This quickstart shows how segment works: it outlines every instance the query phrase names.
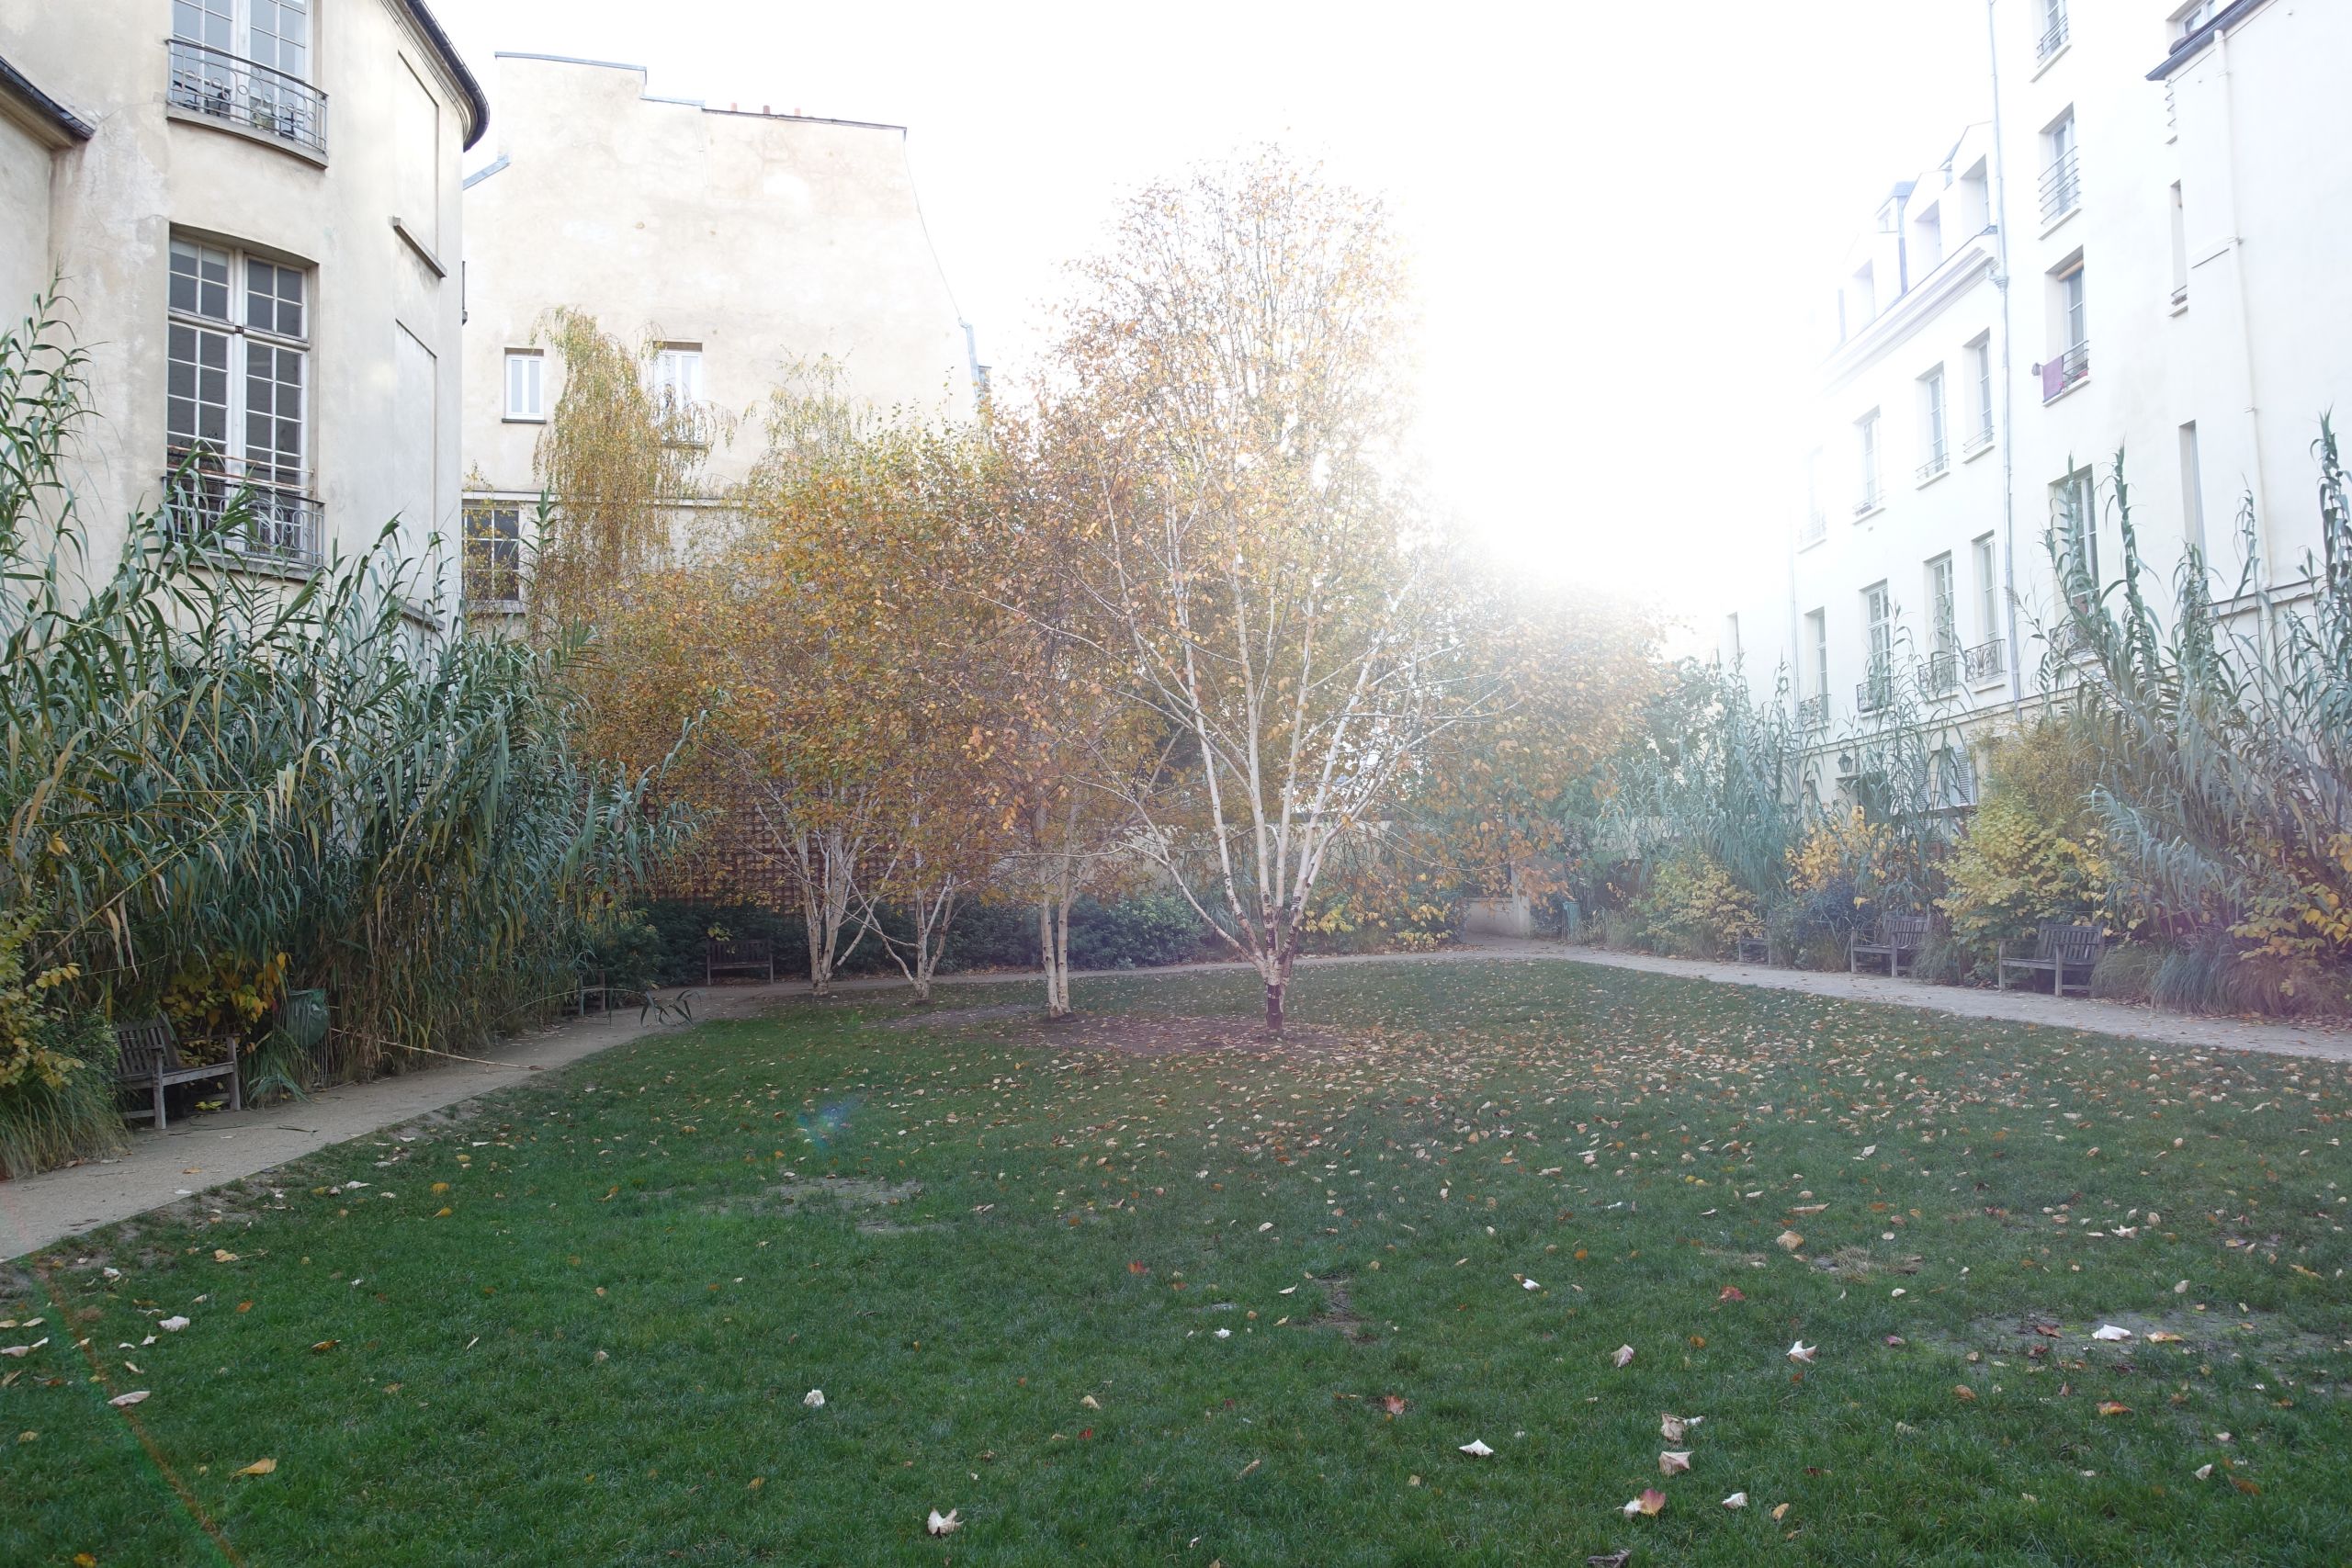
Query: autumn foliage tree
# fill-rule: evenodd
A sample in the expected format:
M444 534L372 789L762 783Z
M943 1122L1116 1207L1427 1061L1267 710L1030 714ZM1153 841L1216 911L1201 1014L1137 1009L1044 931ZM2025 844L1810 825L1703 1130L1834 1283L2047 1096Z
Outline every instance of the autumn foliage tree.
M1312 895L1337 840L1384 813L1412 765L1445 730L1484 711L1497 682L1468 665L1447 604L1443 533L1431 526L1399 471L1407 398L1404 262L1380 204L1270 152L1141 192L1123 210L1109 250L1084 265L1055 362L1061 385L1044 436L1077 520L1069 564L1099 659L1124 698L1171 739L1171 766L1140 781L1100 781L1123 794L1135 818L1135 844L1262 979L1267 1027L1279 1033Z

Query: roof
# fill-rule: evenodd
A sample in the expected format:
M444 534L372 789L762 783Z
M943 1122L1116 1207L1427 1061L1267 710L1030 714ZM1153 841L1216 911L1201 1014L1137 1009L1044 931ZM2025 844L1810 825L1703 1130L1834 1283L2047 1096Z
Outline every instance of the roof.
M424 0L400 0L439 58L465 97L468 110L468 130L461 150L469 150L484 135L490 117L490 107L485 93Z
M893 130L905 134L909 128L899 124L793 113L781 115L764 107L758 111L745 110L731 104L724 109L714 107L704 99L653 95L640 90L640 101L694 107L707 114L770 120L828 125L846 128ZM493 58L571 65L634 73L643 79L650 74L645 65L541 52L499 51Z
M34 85L4 57L0 57L0 96L5 96L51 132L58 142L88 141L94 133L93 128Z
M2153 82L2165 80L2202 51L2212 39L2266 4L2268 0L2236 0L2221 10L2204 26L2177 41L2163 62L2147 73L2145 79Z

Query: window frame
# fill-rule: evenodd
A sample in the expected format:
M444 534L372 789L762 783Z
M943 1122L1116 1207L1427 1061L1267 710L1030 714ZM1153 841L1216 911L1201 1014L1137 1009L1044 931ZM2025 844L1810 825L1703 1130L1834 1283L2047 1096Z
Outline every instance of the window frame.
M522 521L525 508L521 502L491 497L469 498L461 509L460 597L469 605L500 606L517 605L522 602L523 576ZM474 592L476 581L484 579L489 588L510 588L512 592ZM477 562L478 546L487 546L487 560Z
M272 488L315 497L315 369L317 268L265 252L174 231L166 247L167 279L174 276L170 265L184 247L195 254L198 264L197 308L188 310L175 304L171 285L166 288L166 458L171 468L205 448L219 461L220 470ZM172 430L172 367L175 331L194 332L198 348L206 333L226 341L222 438L216 446L198 433L183 439ZM272 355L271 383L277 386L285 355L299 367L299 405L294 423L300 448L292 466L270 458L268 478L245 474L252 465L251 401L256 347ZM261 327L253 323L252 269L257 265L297 276L301 280L300 334L283 333L277 319ZM202 258L209 253L227 261L227 316L203 313ZM199 396L190 400L197 410L208 406ZM195 362L200 394L202 364ZM282 412L273 409L266 417L282 420Z
M503 423L546 423L548 418L546 391L547 356L544 351L537 348L510 346L503 349L502 358ZM530 380L533 394L532 406L527 409L518 407L516 399L515 373L518 364L528 364L534 369Z
M1854 513L1858 519L1879 509L1884 504L1883 443L1879 433L1883 410L1874 408L1854 421L1857 443L1858 478L1861 481Z
M701 407L704 401L704 346L700 342L679 342L656 344L652 372L651 391L663 412L689 412ZM689 376L682 377L677 373L683 368L692 370Z
M314 72L318 52L318 22L316 0L258 0L268 7L275 21L289 10L304 17L304 35L298 44L302 59L299 69L284 64L285 34L274 31L264 34L277 43L269 60L264 61L254 48L256 0L171 0L169 38L207 49L219 50L245 63L309 86L317 86ZM222 30L226 42L216 42L200 25L195 33L181 31L183 16L191 13L198 17L218 17L227 25Z

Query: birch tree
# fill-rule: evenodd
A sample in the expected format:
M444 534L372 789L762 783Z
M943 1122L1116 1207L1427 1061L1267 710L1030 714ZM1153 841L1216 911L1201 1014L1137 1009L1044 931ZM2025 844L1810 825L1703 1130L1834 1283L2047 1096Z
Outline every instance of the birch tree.
M1125 209L1109 251L1078 269L1081 286L1057 356L1062 396L1051 433L1085 524L1071 570L1106 632L1099 646L1125 698L1173 735L1179 768L1145 789L1110 779L1134 812L1135 842L1262 980L1267 1029L1278 1034L1311 899L1336 840L1386 810L1404 773L1444 731L1486 711L1496 689L1468 668L1445 591L1442 534L1425 520L1401 477L1400 439L1407 416L1403 260L1380 205L1272 152L1139 193Z

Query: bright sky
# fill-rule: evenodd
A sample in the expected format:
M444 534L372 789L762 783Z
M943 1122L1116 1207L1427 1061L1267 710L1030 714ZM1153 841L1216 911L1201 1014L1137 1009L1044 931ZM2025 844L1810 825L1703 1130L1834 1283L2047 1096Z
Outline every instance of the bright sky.
M1965 123L1984 118L1984 0L1707 0L1446 6L1196 0L1178 7L1059 3L777 5L769 0L441 0L437 10L492 95L494 51L555 53L645 65L655 94L907 125L918 188L952 288L1000 375L1019 378L1066 260L1093 247L1121 192L1250 143L1272 139L1389 199L1416 254L1424 315L1424 441L1438 493L1546 573L1640 592L1710 626L1747 572L1771 569L1784 542L1813 357L1805 316L1830 289L1838 260L1890 185L1940 158Z

